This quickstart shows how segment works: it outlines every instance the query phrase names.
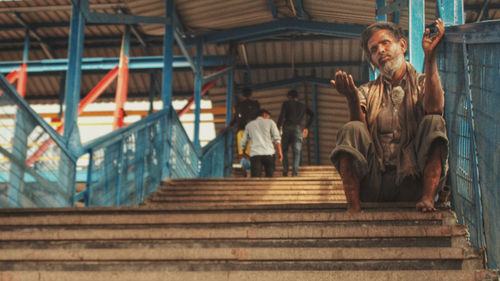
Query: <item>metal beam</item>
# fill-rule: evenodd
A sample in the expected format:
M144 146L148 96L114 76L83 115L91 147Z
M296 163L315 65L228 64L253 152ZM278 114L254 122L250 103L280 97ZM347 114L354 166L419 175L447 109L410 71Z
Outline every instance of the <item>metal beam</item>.
M437 6L439 13L439 15L445 25L445 26L449 26L462 24L465 22L464 9L464 5L463 0L437 0ZM481 7L478 5L479 9ZM469 5L465 5L466 7ZM444 36L447 37L448 35Z
M234 67L227 67L223 69L215 72L209 75L204 76L203 79L203 83L206 83L213 80L223 76L234 70Z
M152 24L172 24L172 19L167 17L166 18L156 17L151 17L117 14L99 13L91 12L90 9L89 0L79 0L80 8L87 22L99 23L104 24L143 24L147 23Z
M385 13L379 14L379 10L386 8L386 0L376 0L376 21L387 21L387 13Z
M180 35L174 30L173 33L177 45L187 60L189 64L189 65L193 71L194 72L196 72L196 68L193 60L190 55L184 42Z
M38 41L44 52L50 59L54 59L55 57L54 53L51 48L42 38L37 32L33 30L29 24L24 20L20 14L16 13L15 14L16 20L24 27L26 28L30 35Z
M304 7L304 5L303 0L294 0L296 8L297 13L297 17L300 19L307 19L307 20L311 19L311 17L307 12Z
M384 15L392 13L409 7L409 0L398 0L387 6L377 7L376 11L376 15Z
M45 12L68 11L72 11L72 5L51 5L49 6L40 6L18 7L10 7L0 8L0 13L31 13ZM128 6L122 3L111 3L109 4L91 4L89 8L93 10L96 9L116 9L125 8Z
M477 11L481 9L482 5L483 4L464 4L463 6L465 10L470 10ZM500 9L500 3L489 3L488 8L489 9Z
M485 0L485 1L477 18L476 21L477 22L481 21L482 18L486 11L486 20L488 17L488 7L490 0Z
M485 21L483 22L467 24L456 26L446 27L446 30L444 39L449 42L458 43L462 43L473 44L477 44L500 43L500 23L497 21Z
M343 24L324 22L310 21L294 19L280 19L270 22L247 26L230 29L211 33L203 36L205 44L210 44L230 41L233 40L242 40L246 38L258 36L264 36L270 34L274 35L278 32L288 32L290 31L321 34L346 38L358 38L362 32L366 27L366 25ZM193 40L186 42L188 45L195 44Z
M28 72L41 72L68 71L68 59L55 59L53 60L28 61ZM151 56L149 57L133 57L129 58L129 69L162 69L164 64L162 56ZM109 70L114 68L119 62L119 58L86 58L82 59L81 70ZM231 59L230 56L205 56L203 59L203 66L219 66L226 63ZM13 62L0 62L0 73L9 73L18 68L23 63L19 61ZM185 68L190 66L186 59L182 56L175 56L172 65L175 68Z
M202 65L203 55L203 41L199 40L196 47L196 54L197 54L195 62L196 70L195 74L194 89L194 103L195 107L194 114L194 135L193 144L196 150L200 151L201 146L200 145L200 127L201 99L201 95L203 80L203 69Z
M85 20L78 6L74 4L72 12L69 42L68 58L66 62L67 71L66 75L65 96L65 109L64 120L65 128L63 136L68 143L68 146L74 155L78 155L82 147L77 123L78 113L78 106L80 101L81 73L83 52L84 40L84 34Z
M272 15L274 20L278 18L277 13L276 6L275 8L274 0L268 0L269 7Z

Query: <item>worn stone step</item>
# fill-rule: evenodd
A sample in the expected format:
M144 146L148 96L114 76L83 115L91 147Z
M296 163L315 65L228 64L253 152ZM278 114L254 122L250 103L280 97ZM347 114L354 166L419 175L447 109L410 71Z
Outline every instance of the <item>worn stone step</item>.
M328 178L324 179L315 177L281 177L271 178L262 177L258 178L246 178L243 182L241 178L207 178L185 179L168 179L163 182L168 183L183 185L190 184L223 184L234 183L238 184L245 183L274 183L291 184L293 185L305 183L311 183L325 181L340 181L340 177L336 177Z
M246 183L238 184L225 185L197 184L175 185L162 185L156 190L161 191L165 190L168 191L175 191L173 190L182 191L193 190L197 191L206 190L238 190L243 191L268 190L270 191L275 190L284 191L282 190L297 191L306 191L329 190L343 190L343 187L341 183L326 182L322 183L313 183L305 185L293 185L287 184L283 185L279 184L244 184Z
M143 209L138 210L130 208L110 209L86 209L66 211L60 210L49 212L42 209L28 213L6 215L0 216L0 226L15 226L32 225L36 226L49 225L93 225L106 224L110 225L133 224L198 224L205 223L209 224L220 223L255 223L296 222L324 222L332 224L353 223L373 224L377 223L396 224L400 223L456 225L456 217L452 211L444 211L429 213L424 213L413 211L389 212L364 212L357 214L351 214L343 212L332 212L328 210L256 210L252 211L240 210L198 211L170 211Z
M344 191L339 189L326 188L322 189L302 190L278 189L274 189L270 190L262 189L240 190L241 189L227 190L206 190L202 189L198 190L176 190L162 189L153 193L152 196L188 196L192 195L201 196L211 196L215 195L220 196L248 196L252 195L256 196L265 195L283 195L294 196L309 195L307 196L315 195L319 196L324 195L344 195Z
M177 196L173 196L170 194L154 194L148 199L151 201L162 201L185 202L204 202L209 201L213 202L222 201L233 201L237 202L246 201L255 201L259 202L272 201L287 201L291 202L312 201L326 202L337 201L346 201L345 196L341 191L336 193L328 194L287 194L260 194L252 195L238 194L214 195L192 194Z
M346 203L345 197L340 199L340 197L336 200L273 200L259 200L255 201L247 200L234 201L220 200L203 200L195 201L193 200L185 202L180 202L177 200L172 200L168 199L162 200L156 200L154 199L146 201L145 204L152 207L160 205L171 205L172 208L183 208L185 207L190 208L198 206L203 208L231 206L245 206L254 205L256 206L264 204L292 204L296 203L303 204L315 204L338 203Z
M60 240L49 241L45 240L23 241L9 241L5 243L0 243L0 249L16 249L20 248L31 249L108 249L112 248L119 249L142 248L200 248L244 248L248 247L261 248L325 248L356 248L391 247L452 247L452 240L448 237L403 237L397 238L387 237L385 238L327 239L203 239L177 240L175 239L163 240L72 240L72 241Z
M398 247L356 248L259 248L255 247L239 248L163 248L158 246L153 248L70 249L28 249L24 248L12 249L0 249L0 261L59 261L63 262L82 261L200 261L208 260L217 261L288 261L292 260L299 261L381 261L397 263L398 261L413 260L434 260L437 264L441 260L463 260L468 269L478 269L482 267L481 261L481 255L479 251L469 248L429 247L414 248Z
M458 238L454 246L462 243L462 239L468 235L467 228L463 226L437 226L433 225L411 226L395 226L347 225L330 225L310 223L266 223L262 224L220 224L208 225L204 224L182 225L102 225L94 226L90 225L82 226L34 226L0 227L0 241L31 240L56 240L60 239L67 240L116 239L239 239L247 238L258 239L321 239L344 238L348 239L357 238L411 237L443 237Z
M205 271L172 271L167 267L163 267L159 264L150 270L146 267L139 271L123 270L105 270L101 271L81 270L66 270L58 268L50 270L37 270L35 265L35 269L19 271L6 270L0 273L0 280L19 281L65 281L69 280L76 281L112 281L116 280L127 281L147 280L152 281L189 281L193 280L216 281L256 281L300 281L309 280L322 281L341 280L345 281L362 280L368 280L377 281L381 280L394 281L408 280L415 281L467 281L498 280L498 272L486 270L390 270L386 271L378 270L340 270L336 271L318 270L310 270L306 271L294 270L282 271L257 269L253 270L222 270L209 272Z

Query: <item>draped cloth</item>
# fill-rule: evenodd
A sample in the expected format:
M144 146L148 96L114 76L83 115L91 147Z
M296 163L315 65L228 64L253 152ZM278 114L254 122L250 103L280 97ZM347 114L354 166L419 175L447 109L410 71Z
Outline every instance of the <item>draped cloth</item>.
M403 105L404 110L401 122L401 138L397 147L396 164L397 173L396 178L396 184L401 184L406 177L420 177L417 165L415 146L413 141L416 134L418 125L424 116L423 101L425 75L417 73L416 69L406 61L406 72L402 80L407 80L403 83L400 83L404 90ZM383 75L379 75L376 80L367 83L361 86L359 94L361 105L365 109L367 125L375 147L380 169L385 172L384 155L379 135L377 118L381 110L385 91L390 91L390 83ZM385 95L390 97L392 95Z

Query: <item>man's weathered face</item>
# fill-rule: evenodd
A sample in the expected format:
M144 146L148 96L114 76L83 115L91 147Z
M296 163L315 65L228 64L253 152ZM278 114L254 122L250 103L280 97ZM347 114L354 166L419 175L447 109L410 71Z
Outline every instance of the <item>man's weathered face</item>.
M374 66L385 76L391 79L395 73L400 69L404 62L404 55L407 46L405 39L396 40L390 31L382 29L372 35L368 41L368 49L370 53L370 59Z

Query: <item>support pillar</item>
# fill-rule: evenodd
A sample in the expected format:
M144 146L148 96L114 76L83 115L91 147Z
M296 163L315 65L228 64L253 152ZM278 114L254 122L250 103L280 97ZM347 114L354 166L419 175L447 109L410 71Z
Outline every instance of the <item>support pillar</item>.
M129 74L128 63L129 54L130 46L130 28L127 24L123 38L122 42L118 75L117 85L115 97L115 102L116 106L114 114L113 131L123 126L124 124L125 111L124 107L127 99L128 85Z
M422 73L424 69L424 54L422 48L422 40L425 29L425 0L409 0L408 12L409 16L409 59L410 63L414 66L417 71Z
M68 144L71 151L74 151L77 156L82 148L77 122L78 116L78 107L80 99L81 79L81 70L84 42L84 35L85 19L80 9L79 5L73 4L70 28L70 32L68 56L68 70L66 74L65 96L64 133L63 135L65 140Z
M197 71L195 74L195 83L194 88L195 104L194 115L195 113L194 132L194 137L193 142L195 149L199 150L201 149L200 142L200 125L201 103L201 95L203 79L202 59L203 57L203 41L199 40L196 47L197 49L197 53L196 57L195 64Z

